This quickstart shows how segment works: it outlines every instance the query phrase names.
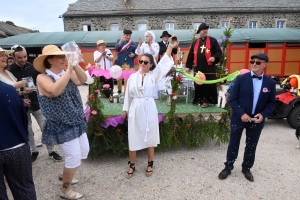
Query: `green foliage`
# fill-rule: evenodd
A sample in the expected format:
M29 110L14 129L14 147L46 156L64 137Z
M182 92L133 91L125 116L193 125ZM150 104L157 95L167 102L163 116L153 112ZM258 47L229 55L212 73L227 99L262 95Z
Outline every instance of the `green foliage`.
M10 25L13 26L17 26L11 21L7 21L5 23Z

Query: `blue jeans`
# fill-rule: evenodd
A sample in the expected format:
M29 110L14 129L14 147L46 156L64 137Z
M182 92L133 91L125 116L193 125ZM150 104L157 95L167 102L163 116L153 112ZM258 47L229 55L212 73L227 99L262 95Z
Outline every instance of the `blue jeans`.
M30 113L31 114L35 117L35 118L40 128L41 132L43 131L43 127L45 119L45 118L42 114L41 110L33 111L29 108L27 113L28 117L28 130L29 134L28 139L29 137L29 143L31 152L39 152L38 148L36 146L35 142L34 133L32 127L32 122ZM50 153L54 151L54 145L46 145L49 154Z

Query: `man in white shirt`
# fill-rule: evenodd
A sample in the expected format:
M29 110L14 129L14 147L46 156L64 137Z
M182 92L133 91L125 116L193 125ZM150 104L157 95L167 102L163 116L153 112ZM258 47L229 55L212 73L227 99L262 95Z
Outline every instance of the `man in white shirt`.
M109 49L107 48L106 47L106 42L103 40L98 40L96 44L97 44L97 49L94 53L94 60L96 68L99 68L104 70L108 70L112 67L113 55ZM113 78L107 79L103 76L100 77L100 82L102 82L104 84L109 84L112 91L113 91Z

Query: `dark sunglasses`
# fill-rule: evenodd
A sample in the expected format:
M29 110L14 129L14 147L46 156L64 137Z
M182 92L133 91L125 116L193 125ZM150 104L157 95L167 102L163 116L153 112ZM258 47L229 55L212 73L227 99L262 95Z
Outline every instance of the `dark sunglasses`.
M261 63L265 63L267 62L254 61L250 61L250 64L252 64L256 63L256 65L260 65Z
M15 45L11 47L11 50L17 51L16 50L22 51L26 51L26 50L23 46L19 45Z
M144 60L139 60L139 63L142 64L144 63L146 65L151 62Z

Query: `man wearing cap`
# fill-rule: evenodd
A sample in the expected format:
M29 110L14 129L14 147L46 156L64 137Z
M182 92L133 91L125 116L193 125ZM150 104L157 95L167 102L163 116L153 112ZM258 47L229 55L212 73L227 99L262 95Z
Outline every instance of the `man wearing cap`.
M134 59L138 56L135 54L135 50L137 46L131 39L132 30L124 29L122 38L117 40L115 47L115 49L118 53L118 56L116 60L115 59L115 64L121 66L126 63L127 64L132 68L134 67ZM121 93L122 89L122 80L118 80L118 92ZM126 82L125 79L124 82Z
M268 77L263 72L269 60L268 56L262 53L261 53L251 56L251 72L246 73L238 76L236 79L229 98L229 103L233 112L231 119L231 131L229 144L228 146L225 167L219 175L219 179L225 179L231 174L231 170L235 167L233 165L238 155L241 136L244 129L246 129L246 144L242 166L242 172L247 180L253 182L254 180L253 176L250 170L254 164L256 148L258 143L261 132L264 126L265 118L269 116L274 110L276 105L275 98L276 90L275 81Z
M39 72L35 69L31 63L27 62L27 58L28 59L26 50L23 46L15 45L10 49L14 50L13 56L15 61L10 67L10 71L17 79L19 81L26 77L32 77L34 83L36 86L36 79L39 74ZM30 106L27 111L28 117L28 123L29 141L30 147L32 154L32 162L34 162L39 154L39 151L36 146L34 137L34 133L32 129L32 123L30 113L34 116L42 132L43 128L43 124L45 119L41 112L38 100L36 90L31 93L27 95L30 100ZM62 161L62 157L54 151L54 145L46 145L48 152L48 156L55 161Z
M163 39L162 40L161 42L158 42L159 46L159 50L158 63L160 59L165 53L169 44L169 41L168 41L171 36L172 35L167 32L169 31L163 31L161 36L159 37ZM172 49L172 57L175 54L177 54L178 49L177 47Z
M100 67L100 69L107 70L108 70L112 67L113 55L111 51L107 48L106 47L106 42L103 40L98 40L96 44L97 44L97 49L94 53L94 61L96 65L96 67ZM102 82L104 84L109 84L111 89L112 92L114 87L112 78L108 79L107 79L103 76L100 77L100 82Z
M186 72L189 72L192 68L194 71L194 73L200 71L205 74L207 80L216 80L216 65L219 61L222 55L222 52L218 43L216 39L212 37L208 36L208 32L209 26L204 23L201 23L196 34L200 33L200 36L192 45L189 52L186 64ZM201 107L204 108L208 107L209 104L217 104L218 100L217 88L216 84L205 84L199 85L194 82L195 89L195 93L193 101L193 105L201 104Z

